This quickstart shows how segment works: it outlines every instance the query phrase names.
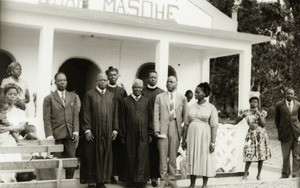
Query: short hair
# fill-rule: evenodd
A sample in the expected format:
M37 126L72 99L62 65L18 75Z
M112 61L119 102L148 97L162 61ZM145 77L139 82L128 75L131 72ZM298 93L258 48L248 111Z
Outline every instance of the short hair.
M210 95L211 89L210 85L206 82L202 83L200 83L197 87L201 88L203 90L205 97L208 97Z
M0 98L0 108L1 108L5 107L3 106L9 103L8 102L6 98L2 96Z
M143 87L143 81L141 79L135 78L133 81L132 86L134 86L136 84L141 84Z
M10 83L8 84L6 84L3 89L3 92L5 96L10 89L14 89L18 92L16 93L19 93L18 86L16 84Z
M187 90L185 93L186 98L189 94L193 94L194 93L190 90Z
M174 77L177 82L178 82L178 80L177 76L173 75L169 75L171 76L167 76L169 77L167 78Z
M152 72L153 73L157 74L158 73L154 70L150 70L148 73L148 78Z
M114 66L110 66L105 72L107 76L108 76L110 72L114 71L117 72L118 75L119 73L118 69L113 67Z
M249 99L249 103L253 101L253 100L257 100L259 102L260 101L258 97L256 96L254 96Z
M20 66L22 65L18 62L15 61L13 62L8 65L7 72L7 73L10 77L11 75L12 70L18 66L22 67Z
M66 74L62 72L57 72L54 76L54 80L56 80L58 75L62 74L66 76Z

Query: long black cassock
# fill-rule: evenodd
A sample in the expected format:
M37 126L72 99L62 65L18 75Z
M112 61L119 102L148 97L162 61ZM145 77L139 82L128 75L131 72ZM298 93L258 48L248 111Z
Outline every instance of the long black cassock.
M125 150L124 146L122 143L122 135L120 134L118 134L116 140L115 139L112 143L113 151L113 168L112 175L114 175L119 176L119 180L122 180L122 178L124 175L124 168L125 162L124 158ZM125 89L119 86L113 87L107 86L107 88L106 89L112 92L119 103L121 102L124 97L127 97L127 93ZM122 128L119 123L119 129L121 130ZM119 117L120 115L120 110L119 112Z
M121 107L122 125L124 126L124 130L123 135L125 136L126 158L126 167L125 182L136 183L146 183L149 179L149 155L148 138L150 134L153 134L152 121L152 115L153 113L151 109L150 102L147 98L142 95L137 102L131 95L125 98L124 97Z
M150 178L158 178L160 177L159 170L159 151L157 145L157 138L154 137L153 136L152 141L149 145L150 166ZM143 96L144 96L149 99L151 104L152 110L154 109L154 105L156 96L159 94L164 92L165 91L158 87L153 88L149 88L147 87L143 89Z
M82 154L80 173L80 183L99 183L110 182L112 171L112 158L113 160L112 151L112 142L111 138L113 130L118 130L119 123L118 118L118 101L114 98L114 94L108 90L102 95L97 89L93 89L86 94L83 101L82 105L83 115L83 119L82 128L84 132L89 129L92 133L94 137L94 141L92 142L87 141L84 139Z

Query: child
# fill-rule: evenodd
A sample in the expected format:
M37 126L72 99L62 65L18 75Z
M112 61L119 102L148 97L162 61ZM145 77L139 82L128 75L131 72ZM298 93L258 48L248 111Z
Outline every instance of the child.
M0 126L10 126L9 121L8 122L6 114L9 107L8 101L3 97L0 97ZM12 131L10 133L16 141L18 144L19 142L19 136L18 132ZM2 136L1 137L2 133L0 133L0 144L5 140L2 140L7 138Z

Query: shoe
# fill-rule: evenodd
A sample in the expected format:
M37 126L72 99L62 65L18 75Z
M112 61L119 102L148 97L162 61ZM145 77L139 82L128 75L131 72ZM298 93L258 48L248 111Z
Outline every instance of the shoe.
M117 184L118 182L113 175L111 178L111 184Z
M195 188L196 186L197 185L193 184L188 187L189 188Z
M96 185L96 188L108 188L104 185L106 184L100 183Z
M94 184L88 184L88 187L86 188L95 188L97 186Z
M258 176L255 178L259 181L262 179L260 178L262 177Z
M157 187L158 185L158 184L157 180L151 180L152 187Z
M160 185L159 183L158 188L164 188L168 186L168 182L165 180L161 180Z

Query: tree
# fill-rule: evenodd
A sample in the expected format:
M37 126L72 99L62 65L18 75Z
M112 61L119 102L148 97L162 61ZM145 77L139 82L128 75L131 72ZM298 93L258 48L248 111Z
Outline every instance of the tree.
M299 82L300 76L298 72L300 68L300 63L295 63L295 60L299 54L296 47L297 42L295 42L294 31L295 22L289 11L282 7L279 2L269 3L257 3L256 0L243 0L238 9L238 31L255 34L267 35L272 37L272 42L254 45L252 49L252 81L259 85L261 91L262 105L263 108L267 108L268 111L272 111L275 102L278 101L281 96L283 89L287 86L293 86L296 90L300 89ZM223 58L219 58L211 61L212 78L211 81L215 88L223 88L225 84L224 79L216 79L214 75L225 78L229 75L233 81L229 89L231 91L237 91L238 84L237 79L237 75L231 75L233 69L238 69L238 58L234 59L233 57L227 57ZM213 97L217 107L222 107L230 105L233 110L237 108L231 104L237 105L237 102L228 102L234 100L238 100L234 92L231 96L226 94L220 95L217 92ZM216 7L221 9L221 11L226 12L222 8L227 7L217 3L220 1L214 1ZM215 62L223 62L218 64L219 68L215 68ZM231 67L226 69L227 64L231 64ZM229 104L224 105L224 101Z

